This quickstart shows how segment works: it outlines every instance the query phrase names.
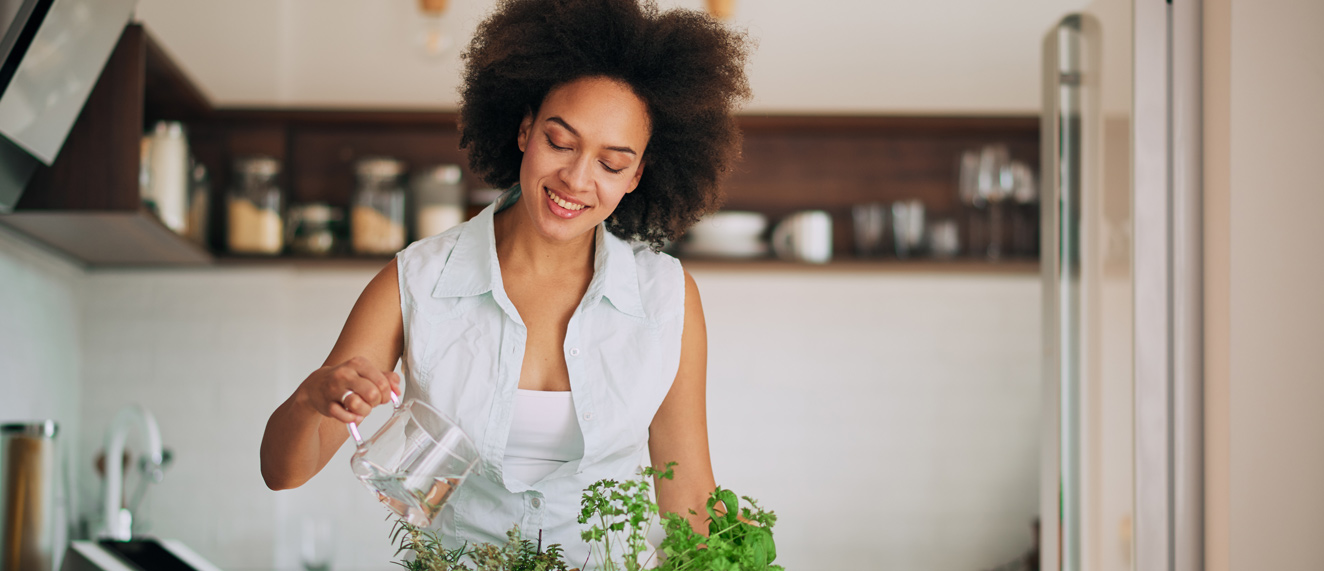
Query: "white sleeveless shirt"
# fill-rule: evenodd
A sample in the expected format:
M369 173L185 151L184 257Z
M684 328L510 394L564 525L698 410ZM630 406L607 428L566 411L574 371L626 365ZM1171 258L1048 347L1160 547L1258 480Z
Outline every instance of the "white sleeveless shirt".
M597 227L593 278L569 321L563 346L574 409L583 440L582 457L570 460L534 483L508 476L504 464L528 331L504 290L494 239L493 215L519 198L518 185L470 221L441 234L416 242L397 255L404 338L405 397L422 399L456 420L477 446L481 457L474 471L452 497L435 522L448 548L476 542L505 543L507 530L517 525L525 538L536 541L541 529L543 545L561 543L568 564L578 566L588 559L589 546L581 540L578 516L582 491L593 482L606 478L621 480L635 477L647 445L650 423L677 374L684 317L685 276L677 259L616 238L601 224Z

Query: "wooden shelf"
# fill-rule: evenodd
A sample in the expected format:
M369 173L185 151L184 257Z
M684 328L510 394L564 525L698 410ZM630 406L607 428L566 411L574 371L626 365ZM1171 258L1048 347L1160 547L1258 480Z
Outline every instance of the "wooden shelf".
M124 265L134 266L193 265L210 263L211 253L166 228L154 215L143 209L139 190L140 141L149 121L205 116L211 109L206 99L140 25L129 25L123 32L54 162L48 167L39 167L12 213L0 216L1 222L93 266Z
M964 244L970 244L966 237L983 233L957 199L957 169L961 152L992 143L1006 144L1014 157L1037 169L1039 157L1039 118L1035 116L829 116L743 115L737 118L744 132L743 156L723 184L727 209L758 211L773 221L798 210L823 209L832 216L837 257L850 256L853 204L921 199L931 217L956 219ZM466 186L473 188L484 186L468 170L466 156L459 147L458 116L453 112L417 111L278 109L218 109L206 118L190 124L191 146L200 161L209 166L217 190L229 184L229 166L237 156L263 153L284 162L283 180L291 204L321 202L342 208L348 206L355 182L353 163L363 156L382 155L399 158L412 168L441 163L461 165ZM224 236L213 233L211 244L221 246ZM214 218L211 225L219 232L224 221Z

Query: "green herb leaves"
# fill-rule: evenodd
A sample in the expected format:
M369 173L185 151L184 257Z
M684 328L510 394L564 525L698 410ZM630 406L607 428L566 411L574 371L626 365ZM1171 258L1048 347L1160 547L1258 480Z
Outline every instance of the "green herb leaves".
M401 520L396 522L392 540L401 543L396 555L406 551L414 552L415 559L394 562L408 571L472 571L467 565L459 562L462 557L468 556L478 571L579 571L567 567L563 559L560 545L552 544L544 550L532 541L521 539L517 527L507 532L508 541L502 546L485 543L469 548L463 547L457 550L446 550L442 545L440 539L434 532L416 527Z
M736 492L718 487L705 503L709 526L707 536L695 532L686 518L679 514L669 513L661 517L667 535L657 549L666 557L657 568L662 571L713 570L720 571L780 571L782 567L771 565L777 554L771 530L776 521L775 513L763 511L752 498L743 497L748 506L742 506ZM650 467L643 469L640 479L620 483L610 480L595 482L583 495L580 523L596 523L581 535L593 545L593 552L603 571L638 571L648 554L645 541L653 515L658 513L658 505L652 501L649 477L672 479L674 463L669 463L663 473ZM625 546L617 545L620 532L625 532ZM613 550L623 556L619 562L613 558Z
M770 565L777 555L771 529L776 521L775 513L763 511L751 497L743 497L748 506L741 506L736 494L732 491L718 487L710 496L705 506L709 517L708 537L695 533L685 518L677 514L668 514L663 517L666 535L659 548L667 557L659 568L664 571L705 570L726 571L783 570L780 566Z
M684 516L671 512L660 517L666 536L657 549L664 558L655 568L664 571L782 571L782 567L771 564L777 558L772 528L776 522L775 513L763 510L751 497L740 497L734 491L717 487L706 502L707 536L696 532ZM601 571L637 571L654 562L646 560L651 554L646 538L659 509L652 497L651 477L672 479L674 463L669 463L663 472L650 467L642 470L639 479L623 481L599 480L583 492L578 522L592 525L580 534L591 546L591 557ZM579 571L566 567L559 544L544 548L521 538L517 528L510 530L505 545L481 544L452 551L445 550L435 533L398 520L393 530L392 542L401 544L397 553L414 552L414 560L396 562L409 571ZM474 566L473 570L460 560L465 556Z
M665 472L659 472L649 466L642 470L640 479L621 482L613 480L600 480L591 485L583 494L578 522L582 524L593 524L589 529L581 533L581 537L591 544L591 554L601 565L602 571L636 571L642 568L641 556L645 555L648 548L646 538L654 517L658 512L658 507L652 498L650 478L655 476L672 479L674 462L667 465ZM626 557L619 561L613 555L613 551ZM620 545L622 532L624 545Z

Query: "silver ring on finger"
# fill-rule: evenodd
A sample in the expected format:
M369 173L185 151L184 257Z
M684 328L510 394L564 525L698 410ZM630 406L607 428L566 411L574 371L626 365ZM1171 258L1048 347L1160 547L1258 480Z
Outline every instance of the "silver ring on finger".
M347 390L340 398L340 403L347 408L347 405L345 401L348 397L354 394L353 390Z

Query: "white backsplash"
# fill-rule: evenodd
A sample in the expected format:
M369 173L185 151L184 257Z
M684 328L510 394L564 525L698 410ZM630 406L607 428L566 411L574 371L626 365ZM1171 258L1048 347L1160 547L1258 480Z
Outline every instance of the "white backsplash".
M778 562L791 569L982 569L1016 557L1031 543L1029 523L1037 510L1037 454L1040 389L1039 279L1034 275L720 271L712 268L693 271L703 297L709 333L709 431L717 482L778 512ZM258 447L268 415L325 357L372 270L318 270L272 267L80 272L75 267L45 278L46 270L20 267L8 253L0 256L0 282L7 293L21 287L58 317L59 329L34 345L39 357L19 356L9 344L0 349L0 359L60 373L65 389L43 391L39 404L0 407L6 416L37 413L52 397L82 399L80 465L89 467L113 413L126 404L139 401L155 413L174 460L163 481L151 490L140 518L157 536L178 538L225 569L298 569L298 525L307 517L333 517L338 535L336 570L383 569L393 555L385 513L347 470L347 445L315 479L296 491L270 492L259 474ZM80 489L89 508L99 492L85 468ZM0 330L13 339L21 329L0 318ZM47 321L40 312L23 318L34 328ZM0 301L9 313L31 302ZM368 420L368 431L384 418L384 409ZM68 379L81 376L81 391Z
M60 423L60 439L76 432L79 409L80 356L81 350L80 319L84 273L78 266L57 256L5 227L0 226L0 381L4 389L0 393L0 422L53 419Z
M62 466L70 464L79 447L81 396L81 315L85 277L82 268L0 225L0 423L54 420L57 424L57 450ZM52 515L56 541L64 541L67 518L62 510ZM66 498L63 488L56 487L57 500L63 505Z

